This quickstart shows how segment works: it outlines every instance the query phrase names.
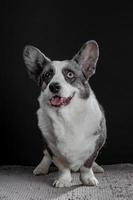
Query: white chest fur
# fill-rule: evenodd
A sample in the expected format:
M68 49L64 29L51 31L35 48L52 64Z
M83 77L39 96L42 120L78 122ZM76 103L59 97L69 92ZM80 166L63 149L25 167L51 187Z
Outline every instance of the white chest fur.
M40 108L38 111L39 126L50 147L57 156L61 156L67 160L73 166L81 165L92 153L94 150L96 141L98 136L94 135L94 132L98 129L100 121L102 117L102 114L96 99L92 92L88 100L79 99L75 96L72 101L69 105L58 110L51 108L46 107L44 108Z

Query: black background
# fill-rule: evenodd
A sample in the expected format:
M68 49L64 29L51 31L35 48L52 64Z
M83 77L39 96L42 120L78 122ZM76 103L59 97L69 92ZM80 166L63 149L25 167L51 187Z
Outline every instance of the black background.
M27 44L31 44L37 47L45 53L49 57L57 60L70 59L77 52L84 42L93 39L98 42L100 49L100 57L97 66L97 72L91 79L90 83L95 92L98 99L103 106L106 114L108 130L108 138L105 146L98 158L99 162L103 164L109 164L123 162L133 162L133 112L132 108L133 104L133 84L132 80L133 56L133 3L116 5L107 3L99 4L97 2L85 1L44 1L6 1L3 10L3 35L1 44L2 50L0 87L1 91L0 103L1 115L0 150L0 164L12 164L35 165L39 162L42 156L42 146L40 132L37 127L36 111L38 107L37 97L39 96L40 89L29 78L23 62L22 55L23 48Z

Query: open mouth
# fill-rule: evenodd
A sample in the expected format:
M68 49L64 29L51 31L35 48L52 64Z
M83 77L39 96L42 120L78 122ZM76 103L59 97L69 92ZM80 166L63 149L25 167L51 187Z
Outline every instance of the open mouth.
M65 106L69 104L74 96L74 93L72 96L68 97L62 97L57 95L53 96L50 100L49 98L48 104L55 107Z

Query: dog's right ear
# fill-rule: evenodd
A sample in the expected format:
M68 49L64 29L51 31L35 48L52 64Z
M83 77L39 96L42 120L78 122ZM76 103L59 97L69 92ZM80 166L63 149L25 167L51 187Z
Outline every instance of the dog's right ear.
M39 82L39 78L42 71L45 66L49 61L50 63L50 59L45 56L40 50L33 46L27 45L29 46L25 46L23 53L23 56L25 64L27 67L30 77L38 83Z

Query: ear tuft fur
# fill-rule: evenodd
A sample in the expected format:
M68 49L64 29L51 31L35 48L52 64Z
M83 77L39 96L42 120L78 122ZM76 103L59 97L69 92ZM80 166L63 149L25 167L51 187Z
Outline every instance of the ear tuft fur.
M74 56L73 60L79 64L86 78L88 79L94 74L96 69L96 65L99 55L99 48L97 42L93 40L86 42L81 48L78 53Z
M45 65L49 62L50 62L50 59L45 56L40 50L33 46L29 45L28 45L26 46L25 47L23 52L23 56L25 64L28 70L28 72L31 78L36 81L38 82L39 77Z

